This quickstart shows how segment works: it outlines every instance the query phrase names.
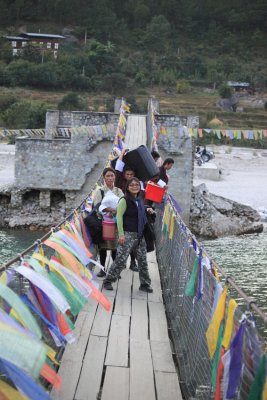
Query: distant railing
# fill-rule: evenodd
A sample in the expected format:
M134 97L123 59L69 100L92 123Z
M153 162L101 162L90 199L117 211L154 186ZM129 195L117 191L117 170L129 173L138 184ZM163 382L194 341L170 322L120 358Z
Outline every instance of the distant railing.
M261 359L265 363L264 355L266 350L266 344L259 334L255 324L254 314L258 316L262 323L267 325L267 317L260 308L248 298L231 277L227 277L221 269L210 259L180 218L176 201L170 195L164 208L158 210L155 229L157 241L157 257L169 327L178 364L180 384L186 400L200 399L204 400L228 398L223 396L215 397L215 392L223 390L222 375L218 376L218 365L221 360L221 355L229 349L230 342L224 347L219 345L219 326L222 330L221 334L226 335L226 323L230 311L229 304L235 304L230 293L234 289L247 305L243 311L238 305L235 310L230 333L231 341L235 338L237 342L236 334L242 324L242 341L238 343L240 347L238 351L240 368L237 372L236 396L229 398L248 399L249 393L258 371ZM207 333L215 313L220 322L217 326L218 339L213 331L213 344L216 348L216 353L211 358L207 340ZM221 291L225 286L229 289L226 298L225 307L221 311L216 308ZM220 284L218 280L218 271L225 283ZM229 333L229 324L227 328ZM233 348L230 353L234 352Z

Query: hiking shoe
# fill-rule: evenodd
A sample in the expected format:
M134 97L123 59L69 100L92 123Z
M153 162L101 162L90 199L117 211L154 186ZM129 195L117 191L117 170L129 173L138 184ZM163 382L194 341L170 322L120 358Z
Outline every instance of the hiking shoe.
M152 293L153 291L152 287L150 285L142 284L141 284L139 288L140 291L143 291L148 293Z
M103 286L104 288L105 289L111 291L113 290L113 287L111 283L109 282L104 282Z
M137 264L135 262L131 262L130 265L129 269L133 271L134 272L139 272L139 270Z
M105 271L102 270L101 269L97 275L97 277L105 277L106 275Z

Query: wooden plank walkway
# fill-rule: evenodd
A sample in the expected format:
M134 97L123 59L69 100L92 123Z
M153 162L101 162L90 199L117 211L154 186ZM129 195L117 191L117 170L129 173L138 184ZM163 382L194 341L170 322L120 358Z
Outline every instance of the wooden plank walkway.
M156 258L154 252L148 254L149 270L151 277L154 292L150 294L139 291L139 274L128 269L122 271L120 280L115 284L113 292L102 289L113 305L112 311L108 313L91 298L76 320L75 328L77 340L75 344L68 345L63 355L59 371L62 378L62 388L58 391L52 390L51 397L55 400L176 400L182 399L177 372L173 360L161 290L160 280ZM132 116L128 117L126 141L127 147L134 148L141 144L145 144L146 134L145 116ZM132 139L127 139L129 131Z

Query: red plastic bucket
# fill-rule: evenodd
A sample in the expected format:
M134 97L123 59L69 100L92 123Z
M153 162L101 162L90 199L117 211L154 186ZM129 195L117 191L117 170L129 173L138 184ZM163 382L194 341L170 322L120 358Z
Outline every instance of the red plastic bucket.
M115 240L116 236L116 224L114 220L112 219L104 219L102 222L102 236L103 240Z
M165 188L163 188L151 181L150 180L147 184L146 188L145 197L146 199L151 200L158 203L161 203L162 200L165 192Z

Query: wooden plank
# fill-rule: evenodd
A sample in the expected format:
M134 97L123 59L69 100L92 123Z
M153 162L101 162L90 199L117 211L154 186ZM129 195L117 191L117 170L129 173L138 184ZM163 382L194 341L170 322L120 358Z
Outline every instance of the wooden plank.
M126 268L122 270L121 274L121 278L118 282L118 292L120 289L120 284L126 282L131 285L132 285L133 277L133 273L130 269ZM130 265L130 261L129 261L126 263Z
M108 366L106 370L102 393L101 400L127 400L129 396L129 368L118 367L114 367Z
M163 304L158 302L150 302L148 303L149 307L149 312L150 340L154 341L169 342L167 324L165 312Z
M152 357L154 371L169 372L176 373L176 371L172 355L170 344L169 342L150 341Z
M89 299L87 306L86 304L87 311L81 311L78 316L75 325L75 329L74 334L76 335L76 342L71 345L67 345L61 360L61 366L66 360L73 361L82 361L84 355L85 349L87 345L91 329L95 316L96 311L99 306L97 302L93 299ZM77 331L76 329L77 325Z
M183 399L180 388L177 375L176 373L166 373L158 371L156 371L155 374L155 378L157 394L157 400L181 400Z
M105 365L128 367L128 351L129 335L129 331L130 317L128 316L113 315L112 318L110 331L109 336L107 352L105 361Z
M120 279L119 284L118 282L118 287L115 305L114 312L114 314L119 315L126 315L130 316L131 314L131 296L132 280L132 276L130 282L128 276L133 273L128 274L129 273L126 274L127 280L124 280L124 278Z
M153 289L153 293L148 293L148 301L160 302L163 303L162 292L160 278L157 264L151 263L150 261L149 266L149 271L151 279L151 285Z
M91 335L89 341L85 356L79 381L74 399L77 400L95 400L97 397L100 390L100 386L102 377L103 366L107 343L107 338L103 337L99 337Z
M136 341L144 341L148 340L148 316L147 301L143 300L132 299L132 312L131 325L130 338Z
M154 382L152 361L149 342L148 340L140 342L134 340L130 340L130 395L129 400L138 400L142 399L149 400L156 400Z
M140 291L139 288L140 285L139 274L136 273L132 276L134 277L133 280L132 295L132 299L147 300L147 293L145 292Z
M99 305L96 313L91 332L92 335L99 336L104 336L104 337L108 336L112 311L108 312L101 306ZM113 304L114 298L112 297L108 297L107 295L108 300Z
M82 366L82 361L65 360L61 367L60 366L59 374L62 380L62 387L58 390L52 389L50 395L53 400L73 400L74 397Z

